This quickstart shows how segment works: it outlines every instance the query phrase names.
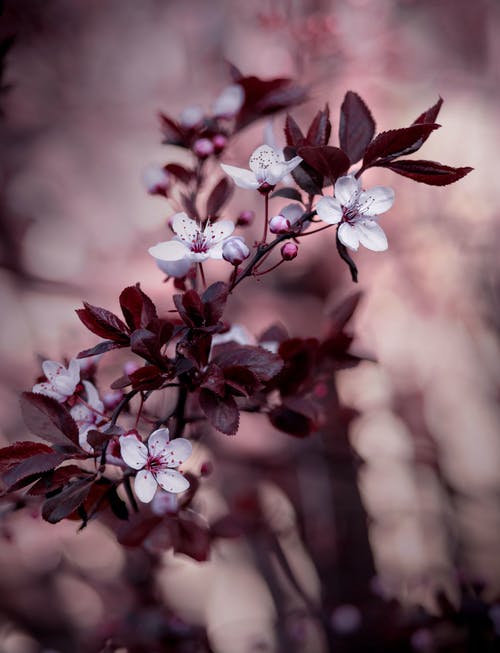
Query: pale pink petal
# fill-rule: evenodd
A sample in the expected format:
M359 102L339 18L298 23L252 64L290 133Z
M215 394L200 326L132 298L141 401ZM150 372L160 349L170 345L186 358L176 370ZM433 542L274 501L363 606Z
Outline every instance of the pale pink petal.
M188 459L192 452L192 445L190 441L184 438L176 438L169 443L163 450L162 455L162 463L170 467L177 467Z
M303 159L300 156L296 156L291 159L285 162L284 167L284 175L289 173L297 167L301 163Z
M126 464L134 469L140 469L145 466L148 458L148 451L145 445L134 435L128 435L119 437L121 455Z
M156 481L162 488L168 492L177 493L183 492L189 488L189 481L179 472L175 470L170 469L166 470L162 470L155 473Z
M264 144L255 149L250 157L249 162L249 166L250 170L257 174L259 172L269 168L277 164L281 164L283 160L283 153L279 150L273 148L273 147Z
M167 446L170 440L169 435L169 428L161 428L152 432L148 440L148 449L151 456L156 456L160 455Z
M238 187L246 189L257 189L260 185L260 183L253 172L249 170L225 164L220 164L223 171L230 176Z
M89 425L84 427L79 430L79 443L81 448L88 453L93 453L93 449L87 440L88 433L95 425Z
M223 249L224 243L223 241L219 243L210 248L209 252L208 253L209 258L219 260L223 258Z
M58 401L58 402L62 402L66 400L67 396L59 392L48 382L43 382L37 384L33 386L32 391L34 393L41 394L52 398Z
M103 403L100 399L99 394L96 387L90 382L84 379L82 382L85 388L87 397L87 403L98 412L104 412L104 407Z
M67 371L65 367L60 363L53 361L47 360L42 363L42 369L44 374L49 381L51 381L55 378L62 373L66 373Z
M158 260L171 261L178 261L190 255L190 249L186 245L176 240L167 241L158 243L148 249L149 254Z
M210 247L229 237L233 232L235 228L234 223L229 220L221 220L213 224L209 224L205 227L204 234L208 246Z
M292 203L287 205L281 209L280 214L284 217L289 221L291 225L295 224L302 216L304 213L304 209L301 204L296 203Z
M200 229L196 221L192 219L184 212L181 212L174 215L171 220L172 228L181 240L187 243L191 243L196 239L200 232Z
M67 397L71 396L74 392L78 383L78 381L73 380L67 373L54 377L51 383L54 389Z
M134 487L137 498L144 503L149 503L153 498L157 488L157 483L153 474L149 471L145 470L140 470L135 477Z
M71 359L69 363L68 370L69 375L74 383L76 387L80 380L80 373L81 369L79 360L75 359Z
M384 213L392 207L394 200L394 192L391 187L377 186L367 191L361 192L357 200L359 213L369 216L375 216Z
M359 181L352 175L339 177L335 184L335 196L343 206L348 206L356 196L360 189Z
M347 223L344 223L339 226L338 231L338 235L340 242L344 244L347 247L355 251L359 248L359 238L357 229Z
M185 257L187 258L180 259L176 261L164 261L156 258L156 263L159 269L167 275L173 277L180 278L185 277L191 267L192 263L191 258Z
M318 202L316 206L316 211L320 219L330 224L336 224L341 221L343 212L340 202L337 198L326 197L322 197Z
M373 251L384 251L388 248L388 244L386 236L382 228L373 220L363 220L362 222L358 222L355 227L359 238L359 242L365 247Z

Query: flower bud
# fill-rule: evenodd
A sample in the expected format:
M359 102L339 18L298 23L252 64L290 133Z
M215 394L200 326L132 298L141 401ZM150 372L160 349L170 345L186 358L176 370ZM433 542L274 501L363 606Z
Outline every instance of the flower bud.
M214 147L214 151L217 155L223 151L227 144L227 139L224 135L220 134L216 134L212 139L213 147Z
M120 402L123 398L124 394L122 390L111 390L103 394L102 399L105 408L109 410L113 410Z
M214 150L214 146L211 140L204 138L200 138L194 142L192 149L196 156L203 159L213 154Z
M145 168L142 173L142 181L144 186L149 194L167 196L167 193L170 182L169 174L161 166L151 165Z
M287 233L290 229L291 226L290 221L280 214L271 218L269 225L269 229L271 233L276 234L280 234Z
M244 227L245 226L249 226L253 221L255 217L255 212L251 210L243 210L239 215L236 222L236 226Z
M128 376L136 371L140 368L140 366L137 362L133 361L126 361L123 368L124 372L124 374Z
M195 127L200 124L203 120L204 116L204 112L201 106L197 105L193 105L187 107L181 112L179 121L182 126L189 129Z
M250 250L241 237L231 237L224 242L222 250L222 254L224 259L233 265L237 266L250 256Z
M281 251L282 258L287 261L292 260L297 256L298 251L298 247L295 243L287 242L282 246Z

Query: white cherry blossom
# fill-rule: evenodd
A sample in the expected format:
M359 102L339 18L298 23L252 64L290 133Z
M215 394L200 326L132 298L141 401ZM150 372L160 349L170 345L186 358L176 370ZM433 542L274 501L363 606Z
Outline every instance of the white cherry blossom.
M338 224L338 237L341 243L352 250L357 250L360 244L373 251L385 251L388 247L387 237L377 221L377 217L391 208L394 201L394 192L390 187L376 186L369 190L362 190L360 183L353 175L339 177L335 184L335 197L322 197L315 208L320 219L330 224Z
M82 403L77 403L71 408L70 412L73 418L76 422L79 430L79 443L82 448L89 453L93 452L92 447L88 444L87 437L89 431L103 424L107 420L101 415L104 411L104 405L100 398L96 387L90 381L84 380L82 382L86 391L86 405Z
M42 369L48 381L36 384L31 388L34 393L42 394L57 400L60 404L73 395L77 386L80 381L80 366L77 359L71 359L68 368L58 362L47 360L42 363Z
M273 187L285 177L302 162L302 158L298 156L286 161L282 150L266 145L260 145L252 154L249 160L249 170L225 164L221 164L222 169L231 177L237 186L247 189L256 189L269 187Z
M178 493L185 491L189 486L189 481L178 471L174 469L180 465L192 454L192 444L186 438L177 438L170 442L168 428L161 428L154 431L150 436L146 445L134 434L120 436L119 440L122 458L128 466L138 471L135 480L134 487L136 494L140 501L148 503L152 500L158 485L167 492Z
M165 261L169 262L185 260L199 263L209 258L216 259L222 259L222 249L224 240L230 236L234 230L234 224L228 220L221 220L212 224L208 221L202 226L182 212L174 215L172 219L172 228L176 235L172 240L159 243L149 248L149 252L157 261Z

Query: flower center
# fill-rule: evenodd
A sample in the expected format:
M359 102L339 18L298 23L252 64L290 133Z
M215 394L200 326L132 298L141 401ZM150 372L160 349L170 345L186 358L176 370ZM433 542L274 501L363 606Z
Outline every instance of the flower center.
M153 472L161 470L164 466L164 462L162 461L161 456L157 455L158 456L149 456L145 465L144 468L149 471Z
M342 222L346 222L351 223L355 222L359 217L359 212L358 207L356 203L353 203L348 206L343 207Z
M206 238L200 231L191 242L190 247L192 252L197 253L206 253L209 249Z

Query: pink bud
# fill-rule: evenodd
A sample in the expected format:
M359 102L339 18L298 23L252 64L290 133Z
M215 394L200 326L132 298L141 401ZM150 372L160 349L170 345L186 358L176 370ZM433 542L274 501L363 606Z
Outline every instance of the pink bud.
M282 258L287 261L292 260L297 256L298 252L298 247L295 243L289 242L282 246L281 251Z
M119 404L122 399L124 395L123 391L119 390L111 390L103 394L102 399L104 405L107 409L112 410Z
M291 224L290 226L290 221L280 214L271 218L269 225L269 229L271 233L276 234L281 234L286 233L290 230Z
M203 477L207 477L211 475L213 471L213 463L210 461L206 461L202 463L200 470L200 475Z
M224 135L220 134L216 134L212 139L212 141L214 148L215 153L218 154L222 152L226 146L227 144L227 139Z
M194 153L200 158L204 159L211 155L214 151L214 146L211 140L206 138L202 138L195 141L192 148Z
M239 215L237 219L236 226L249 226L253 221L255 217L255 212L251 210L243 210Z
M195 127L200 124L203 120L204 116L204 112L201 106L197 105L193 105L185 108L181 113L180 118L180 122L182 126L189 129Z
M126 361L123 368L124 372L124 374L128 376L138 370L140 366L137 362L133 361Z
M158 195L167 196L167 193L170 182L169 175L162 167L154 165L150 165L143 170L142 175L142 181L148 193L152 195Z
M242 261L249 257L250 251L243 238L239 237L231 237L224 242L222 250L222 254L224 259L233 265L238 265L242 263Z

